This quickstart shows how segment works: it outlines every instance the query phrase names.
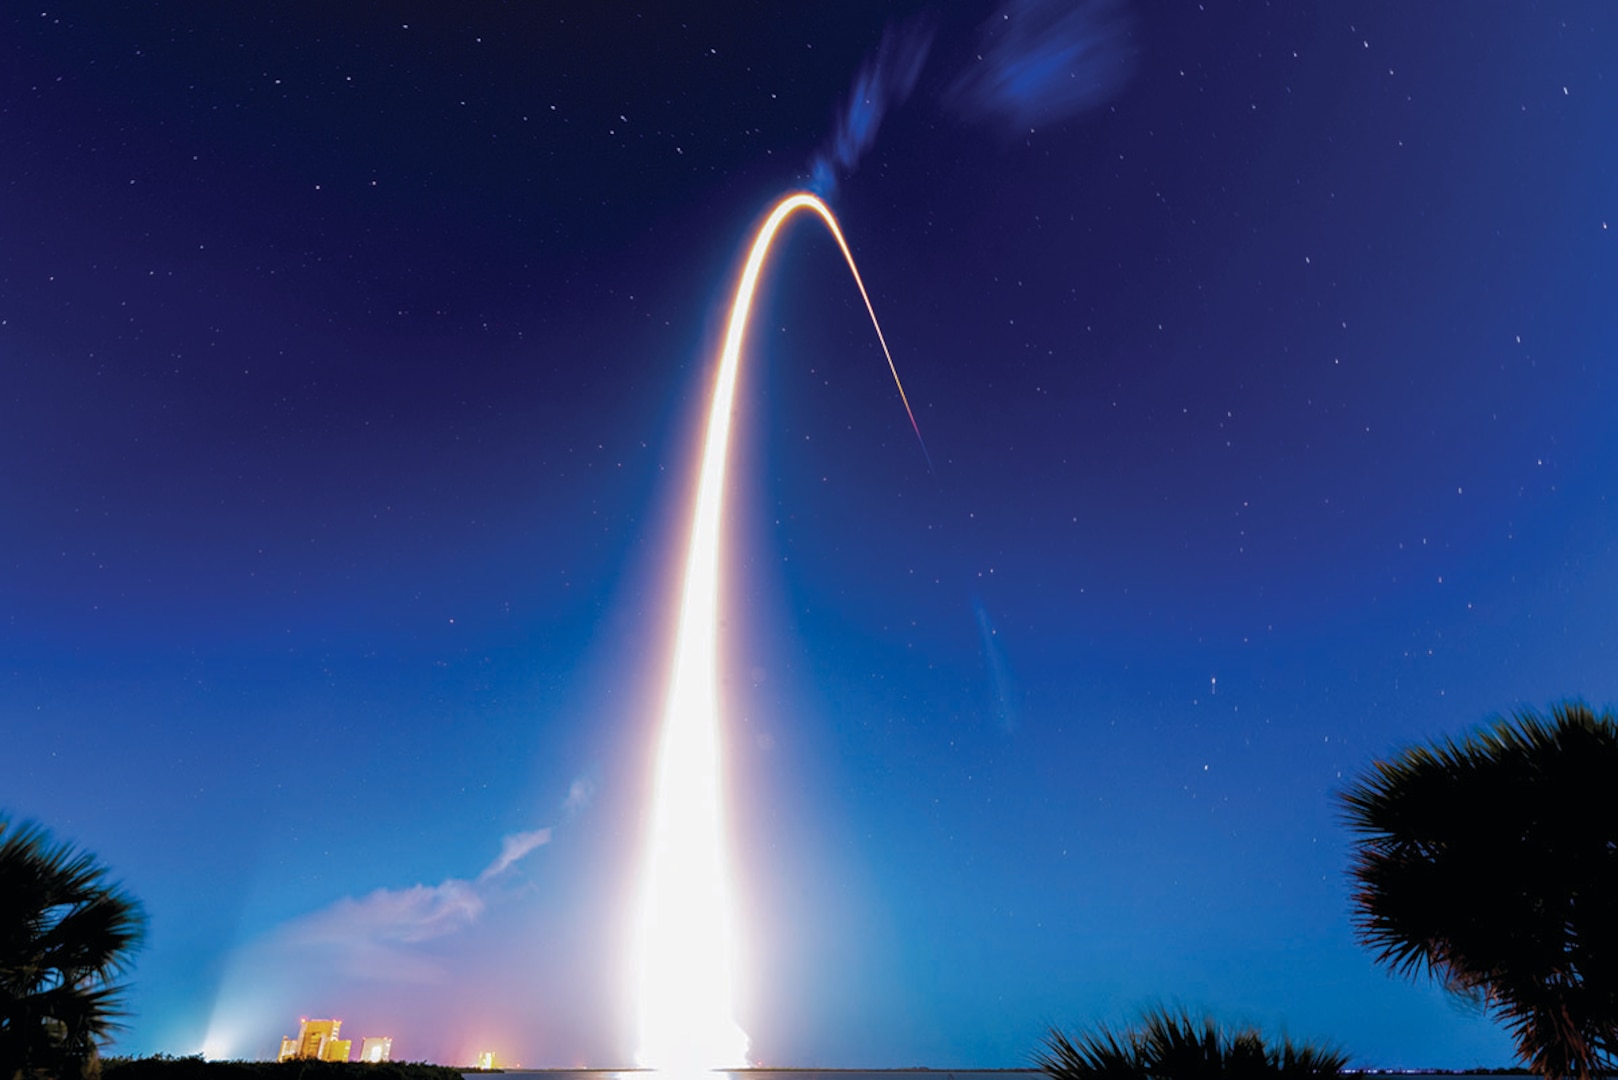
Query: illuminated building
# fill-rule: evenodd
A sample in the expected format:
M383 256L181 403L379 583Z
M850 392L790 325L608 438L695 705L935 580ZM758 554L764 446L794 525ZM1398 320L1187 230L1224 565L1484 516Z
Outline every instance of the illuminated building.
M315 1059L329 1061L348 1061L351 1047L351 1040L340 1040L338 1036L342 1022L338 1020L323 1019L317 1020L301 1019L299 1033L296 1040L283 1036L278 1060L283 1061L291 1059Z
M380 1063L390 1061L392 1037L365 1037L362 1041L359 1061L373 1063Z

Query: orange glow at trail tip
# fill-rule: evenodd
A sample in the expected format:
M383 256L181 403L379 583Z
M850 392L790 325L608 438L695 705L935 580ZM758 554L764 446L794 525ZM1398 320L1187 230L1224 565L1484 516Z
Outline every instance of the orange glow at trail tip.
M692 515L670 677L655 768L638 918L633 951L639 1065L680 1073L747 1066L748 1038L734 1018L740 962L732 898L723 784L717 645L722 513L732 414L744 335L759 277L777 230L796 212L807 209L820 217L841 250L867 308L918 441L921 436L851 252L830 209L815 195L796 192L777 201L756 233L735 288L711 396Z

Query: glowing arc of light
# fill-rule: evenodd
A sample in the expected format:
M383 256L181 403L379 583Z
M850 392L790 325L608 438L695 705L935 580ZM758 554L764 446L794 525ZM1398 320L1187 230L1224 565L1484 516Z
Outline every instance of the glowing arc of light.
M685 1072L746 1066L748 1039L734 1018L737 961L723 801L717 653L721 526L730 432L743 340L760 274L778 230L793 214L807 209L819 216L840 248L866 306L918 442L921 435L853 255L831 210L812 193L795 193L779 199L759 227L736 285L711 396L689 537L671 674L658 750L636 948L639 1063L644 1067Z

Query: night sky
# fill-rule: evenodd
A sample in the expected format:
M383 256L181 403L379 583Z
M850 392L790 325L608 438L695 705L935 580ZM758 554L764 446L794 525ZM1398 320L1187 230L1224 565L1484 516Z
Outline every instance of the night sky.
M150 913L120 1051L269 1056L302 1016L341 1016L345 1035L392 1034L396 1058L620 1066L632 1059L625 950L695 437L729 278L762 211L817 172L859 261L932 458L928 468L836 246L806 217L779 244L755 323L732 477L724 676L748 982L741 1019L765 1064L1022 1066L1048 1024L1122 1020L1158 999L1341 1044L1364 1066L1507 1065L1512 1048L1496 1023L1381 971L1351 937L1338 791L1380 754L1524 707L1618 701L1618 357L1618 7L1600 3L1302 4L1013 0L955 4L256 3L177 1L6 8L0 44L0 808L95 851Z

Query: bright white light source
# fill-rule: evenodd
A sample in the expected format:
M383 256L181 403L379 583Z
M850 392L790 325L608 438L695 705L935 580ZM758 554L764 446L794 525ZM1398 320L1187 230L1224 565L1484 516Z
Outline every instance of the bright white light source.
M810 209L822 219L843 253L875 326L877 320L847 244L829 208L815 196L799 192L778 202L760 226L736 286L712 393L693 510L671 672L656 766L637 938L638 1062L644 1067L683 1072L746 1066L749 1040L734 1018L737 955L724 808L717 651L721 526L729 438L742 341L761 269L778 228L796 211ZM897 385L899 381L879 325L877 333ZM901 384L898 389L914 429L915 421Z

